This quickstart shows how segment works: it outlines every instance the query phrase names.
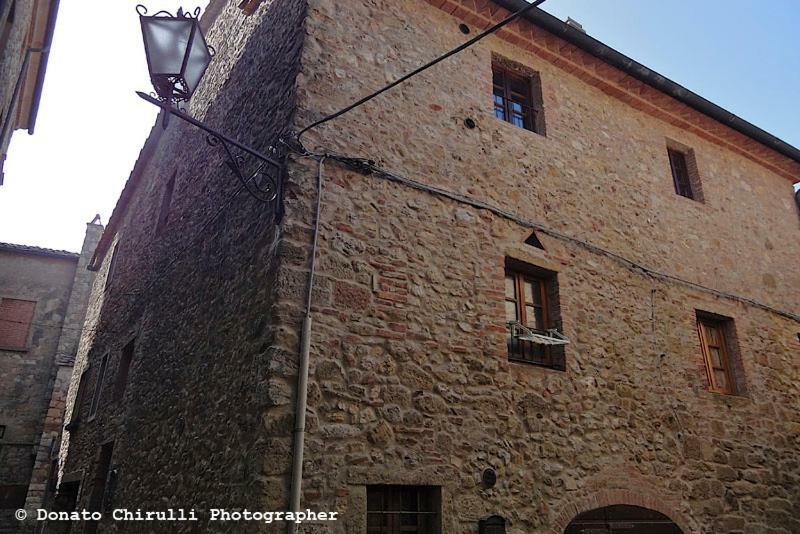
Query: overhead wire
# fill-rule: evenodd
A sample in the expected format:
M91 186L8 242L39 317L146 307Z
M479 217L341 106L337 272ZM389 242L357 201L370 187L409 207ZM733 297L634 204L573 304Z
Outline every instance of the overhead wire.
M314 154L335 161L362 174L372 174L409 187L455 201L478 209L485 210L522 226L579 246L596 254L605 256L618 262L631 271L664 281L669 281L722 298L749 305L800 323L800 315L755 300L751 298L712 288L647 266L636 261L582 239L551 228L541 223L527 219L513 212L453 191L421 182L384 169L376 165L373 160L332 153Z
M337 118L362 105L443 61L470 47L490 35L496 32L526 13L534 9L545 2L545 0L537 0L518 10L479 34L431 61L413 70L405 75L336 112L322 118L301 129L296 136L296 141L302 145L302 136L308 131Z

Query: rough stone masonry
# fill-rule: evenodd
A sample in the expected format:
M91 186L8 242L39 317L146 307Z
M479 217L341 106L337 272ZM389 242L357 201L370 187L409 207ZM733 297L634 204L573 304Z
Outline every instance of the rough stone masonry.
M787 533L800 531L798 369L799 216L791 194L800 164L632 77L524 19L398 88L303 137L308 150L364 157L396 176L452 192L448 199L376 173L354 172L332 159L326 160L315 285L302 505L339 514L339 521L303 525L304 532L356 533L395 532L385 525L366 530L374 492L395 486L436 489L436 518L442 533L474 533L489 515L503 516L508 533L561 533L583 512L612 505L638 506L662 514L685 533ZM150 134L92 263L98 272L68 402L68 419L79 422L62 447L61 483L78 485L77 507L286 510L288 503L299 338L310 259L318 161L295 155L289 157L283 219L278 220L255 199L240 193L222 158L190 126L178 123ZM213 2L206 17L209 40L219 52L190 108L193 115L261 149L465 41L460 24L475 32L507 14L498 1L274 0L262 2ZM552 311L569 343L563 352L564 370L509 360L505 273L510 264L557 280ZM546 136L520 128L495 117L492 63L505 65L540 81ZM697 325L701 317L724 319L732 394L713 393ZM690 152L696 200L676 194L667 148ZM284 525L202 523L202 531L284 531ZM166 184L176 179L166 231L155 233ZM195 532L195 524L148 524L153 532ZM139 530L136 524L103 520L104 532ZM533 228L519 221L535 222L542 249L526 244ZM135 346L129 372L118 372L129 344ZM480 474L489 467L498 474L495 486L483 485ZM478 209L466 197L498 209Z

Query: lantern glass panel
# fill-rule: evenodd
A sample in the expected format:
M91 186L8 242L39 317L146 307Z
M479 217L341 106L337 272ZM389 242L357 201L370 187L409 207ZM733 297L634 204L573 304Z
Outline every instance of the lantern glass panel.
M195 91L205 71L211 60L211 56L207 45L199 27L196 31L190 48L184 76L187 87L188 93L191 94Z
M179 18L157 17L142 17L142 27L150 69L151 76L168 75L180 75L192 31L193 20Z

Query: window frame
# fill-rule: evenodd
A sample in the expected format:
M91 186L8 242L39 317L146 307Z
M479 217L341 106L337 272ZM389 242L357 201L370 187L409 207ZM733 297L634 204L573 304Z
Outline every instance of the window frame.
M81 420L81 406L86 395L86 384L89 380L89 371L92 366L88 366L83 371L80 378L78 380L78 390L75 394L75 402L72 406L72 412L69 418L69 422L65 428L70 431L77 429L77 425Z
M95 386L90 407L89 420L94 419L97 413L99 407L102 394L102 389L108 364L109 355L107 352L103 357L101 361Z
M442 503L440 486L412 485L388 485L367 485L366 490L367 496L365 523L365 533L370 534L440 534L442 530ZM416 491L417 508L423 508L422 499L428 499L434 511L403 511L403 491ZM411 513L416 517L433 517L433 524L431 529L424 525L420 527L418 522L415 530L410 530L414 525L403 525L400 518ZM370 509L371 500L370 493L380 491L381 505L380 510ZM370 517L377 515L386 519L386 523L379 526L370 526Z
M533 273L527 270L506 265L504 273L504 311L506 323L510 320L507 315L507 303L514 303L516 315L516 321L526 327L544 332L551 327L551 304L548 290L553 282L554 275L548 275ZM512 341L510 331L507 336L508 357L509 361L524 363L554 369L560 369L556 364L553 347L536 344L529 341ZM535 298L529 303L525 296L525 282L532 282L538 285L540 305L535 303ZM530 326L527 319L527 307L534 307L534 315L536 308L541 309L541 325L537 320L535 326ZM514 290L514 298L510 299L506 291L506 282L509 277L513 278ZM516 343L518 347L515 351L513 343Z
M492 60L492 89L493 111L496 118L519 128L545 136L543 103L541 95L541 79L538 73L524 73L497 60ZM528 112L523 118L523 126L518 125L513 121L514 113L511 108L512 102L520 105L523 109L527 108ZM512 90L512 84L514 80L522 82L525 86L525 94ZM501 90L502 105L497 103L495 99L497 89ZM499 73L502 77L502 84L494 83ZM523 98L524 102L513 99L513 95ZM498 116L498 111L501 107L503 116Z
M31 304L30 311L30 315L27 321L18 321L11 319L0 318L0 321L5 321L22 325L26 325L24 336L24 339L21 345L8 345L0 344L0 350L16 352L27 352L30 348L30 342L32 326L34 325L34 319L36 315L36 308L38 301L23 299L24 298L4 297L0 297L0 309L2 309L2 305L4 301L13 301Z
M121 401L127 388L127 384L129 380L131 366L135 356L136 344L136 337L129 340L120 352L120 356L115 383L114 399L115 403Z
M94 473L89 494L87 509L92 512L101 512L106 511L106 507L108 495L109 481L112 471L112 463L115 443L113 440L102 444L96 456L94 469ZM84 534L93 534L97 531L98 521L91 520L85 522Z
M118 253L119 241L116 242L112 250L112 253L104 287L104 291L108 291L112 284L116 269L118 257Z
M688 156L687 153L672 147L667 147L668 156L675 192L678 195L695 201L696 198L689 170Z
M738 395L738 389L733 370L734 363L731 355L729 327L730 319L713 318L703 314L697 314L697 327L709 388L713 392L726 395ZM711 348L717 349L720 353L720 362L722 366L715 365L711 356ZM727 387L720 386L716 377L716 371L723 371L727 383ZM708 342L712 339L708 334L708 329L714 329L720 341L713 345Z

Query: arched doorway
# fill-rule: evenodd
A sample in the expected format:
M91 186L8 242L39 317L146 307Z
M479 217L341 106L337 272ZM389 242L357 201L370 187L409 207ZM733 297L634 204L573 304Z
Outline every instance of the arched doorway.
M575 517L565 530L564 534L683 534L682 530L668 517L661 513L641 507L628 505L611 505L582 513Z

